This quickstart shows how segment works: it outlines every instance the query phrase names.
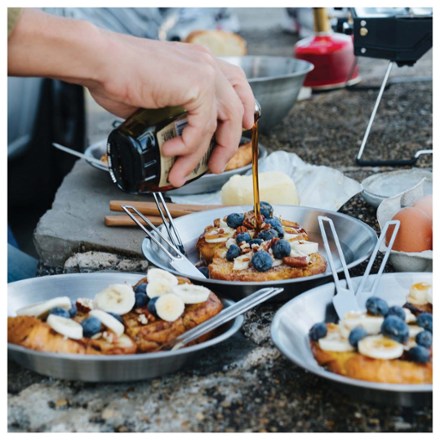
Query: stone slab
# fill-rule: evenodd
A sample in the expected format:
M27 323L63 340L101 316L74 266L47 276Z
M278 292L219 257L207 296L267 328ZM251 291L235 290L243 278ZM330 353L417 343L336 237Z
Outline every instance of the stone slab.
M56 195L52 208L39 221L34 236L34 240L37 251L43 264L50 266L63 266L65 261L74 253L92 250L102 251L136 257L142 257L141 244L145 234L136 227L107 227L104 223L104 216L110 214L109 205L110 200L147 200L147 196L134 196L123 193L111 182L109 175L102 171L94 168L83 160L78 160L73 169L65 178Z

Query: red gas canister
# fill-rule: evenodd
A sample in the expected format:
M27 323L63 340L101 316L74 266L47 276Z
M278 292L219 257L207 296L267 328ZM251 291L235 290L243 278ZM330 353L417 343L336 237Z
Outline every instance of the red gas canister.
M315 36L304 38L296 43L294 49L294 57L311 62L314 66L313 71L309 72L304 81L304 86L319 90L330 89L342 87L348 84L353 84L359 81L359 71L354 53L352 37L344 34L336 33L332 32L325 8L314 8L314 14Z

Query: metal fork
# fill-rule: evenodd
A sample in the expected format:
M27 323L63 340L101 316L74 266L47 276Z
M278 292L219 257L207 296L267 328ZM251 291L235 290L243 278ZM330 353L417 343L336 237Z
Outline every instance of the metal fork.
M257 291L237 302L231 306L224 309L218 314L212 318L177 337L173 342L171 350L176 350L199 338L205 334L213 330L259 304L278 294L284 290L283 288L275 288L264 288Z
M323 216L318 216L318 221L325 249L334 280L336 290L336 294L333 296L332 301L339 318L342 319L348 311L361 311L355 295L352 283L344 256L333 221L329 217ZM324 222L329 224L338 253L345 276L347 287L343 286L341 281L338 276L326 233Z
M186 254L182 241L177 228L174 223L173 219L169 211L166 203L163 196L161 192L153 192L153 196L159 213L162 219L164 225L167 231L169 237L172 243L180 250L182 254Z
M385 267L400 226L400 221L396 220L390 220L392 221L387 221L382 231L371 256L366 269L356 291L356 297L359 304L363 307L365 307L365 303L368 298L375 295L380 279ZM368 279L371 270L380 248L386 237L387 231L391 225L395 225L389 242L385 249L386 249L384 255L381 265L370 290L365 289L365 285Z
M206 278L184 254L170 241L161 233L159 229L154 226L150 220L141 213L134 207L130 205L122 205L121 207L126 213L144 232L154 243L156 243L169 259L170 265L180 273L184 275L197 277L200 278ZM141 218L157 235L157 237L148 230L134 214ZM158 237L165 242L168 248L162 244Z

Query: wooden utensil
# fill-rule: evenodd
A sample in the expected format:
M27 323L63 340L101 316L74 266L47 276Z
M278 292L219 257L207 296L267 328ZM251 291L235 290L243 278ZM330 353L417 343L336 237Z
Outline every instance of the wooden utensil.
M146 202L133 201L115 200L111 200L109 205L111 211L121 212L123 211L122 206L128 204L136 208L140 212L145 215L151 215L156 216L159 214L155 202L151 202L145 201ZM168 203L167 205L170 212L173 217L177 217L191 213L196 212L222 207L222 205L198 205L182 204Z
M129 217L125 215L108 215L104 217L105 225L110 227L131 226L136 226L136 223ZM162 221L161 217L155 216L148 216L149 220L156 226L162 225ZM146 225L147 224L140 219L138 219L142 222Z

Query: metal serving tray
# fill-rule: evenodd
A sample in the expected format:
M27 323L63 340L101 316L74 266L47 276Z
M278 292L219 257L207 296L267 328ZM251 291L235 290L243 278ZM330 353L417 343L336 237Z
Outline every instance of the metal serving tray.
M220 190L223 185L234 175L244 174L250 170L253 164L248 164L248 165L218 174L205 174L195 181L175 190L169 191L165 194L171 196L176 195L191 195L212 192ZM84 154L88 157L100 160L102 156L106 153L106 140L102 140L91 145L85 150ZM266 157L268 153L266 148L259 142L259 163ZM90 161L87 163L96 168L108 172L108 167L103 161L102 166ZM242 138L242 142L249 142L250 140L246 138Z
M372 252L377 241L377 235L373 229L359 220L344 214L314 208L282 205L274 205L274 215L280 215L284 218L298 222L308 233L311 241L319 242L321 252L325 255L325 253L317 219L319 215L326 215L332 219L339 237L348 268L352 268L367 259ZM290 299L295 295L330 280L332 274L329 267L325 273L296 279L262 282L236 282L199 278L183 273L178 273L170 266L166 256L153 242L147 238L142 241L142 251L149 262L156 266L179 275L185 276L201 284L205 285L220 295L237 301L259 288L271 286L285 288L284 292L276 297L276 301L284 301ZM198 238L203 232L205 227L211 224L217 218L222 217L233 212L246 212L254 207L243 205L199 212L180 217L174 220L189 259L195 264L199 259L198 251L195 246ZM338 262L337 251L333 241L330 241L330 247L336 262ZM337 270L342 272L342 266L337 263ZM161 231L166 234L166 230Z
M310 348L308 336L308 331L313 324L324 321L329 322L338 321L332 303L332 297L335 291L334 283L329 283L312 289L282 306L275 315L271 327L272 340L281 352L294 363L310 372L330 381L334 385L355 398L385 405L389 403L405 406L428 404L432 403L432 384L413 385L385 384L353 379L327 371L316 362ZM432 284L432 273L419 273L389 273L382 275L376 294L386 300L390 304L402 305L405 301L411 284L424 281ZM358 277L351 279L356 287L362 277ZM367 287L371 285L376 275L370 275Z
M40 374L57 378L69 380L77 380L89 382L123 382L154 378L175 372L183 367L185 363L205 349L226 340L239 330L243 322L243 316L239 316L224 326L214 338L201 343L176 350L151 353L127 355L84 355L60 354L34 351L14 344L8 344L8 353L11 359L23 366ZM73 299L81 297L88 297L93 298L98 291L113 283L125 283L134 284L143 276L139 274L119 273L108 272L104 273L70 274L49 276L24 280L8 284L8 315L13 316L18 308L58 296L68 296ZM225 299L223 304L227 307L234 303Z

